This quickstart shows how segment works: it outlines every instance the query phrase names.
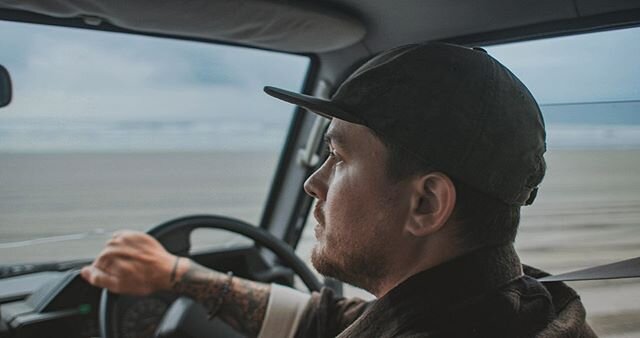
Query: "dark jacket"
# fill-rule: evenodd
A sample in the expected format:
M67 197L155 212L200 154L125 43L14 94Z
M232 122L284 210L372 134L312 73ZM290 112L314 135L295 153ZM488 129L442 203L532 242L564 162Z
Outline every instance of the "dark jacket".
M597 337L585 321L585 311L577 294L562 282L541 284L535 279L547 274L530 267L521 265L512 244L482 249L414 275L377 300L370 302L360 300L335 297L331 290L325 288L319 293L314 293L303 315L296 337L511 337Z

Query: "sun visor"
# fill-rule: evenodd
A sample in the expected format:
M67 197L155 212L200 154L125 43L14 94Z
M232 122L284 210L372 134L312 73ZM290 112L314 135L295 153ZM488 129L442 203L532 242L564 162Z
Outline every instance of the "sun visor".
M158 0L129 1L123 0L89 0L85 1L69 0L0 0L0 8L6 8L27 11L59 18L84 18L87 23L96 25L103 21L119 27L136 31L212 39L290 52L299 52L322 53L346 47L359 41L365 36L365 28L359 20L332 9L320 7L312 3L291 1L241 0L194 0L190 1Z

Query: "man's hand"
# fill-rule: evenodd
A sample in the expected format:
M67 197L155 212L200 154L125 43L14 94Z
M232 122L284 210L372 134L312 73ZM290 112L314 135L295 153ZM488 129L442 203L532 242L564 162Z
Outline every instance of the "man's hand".
M169 290L172 286L171 275L177 257L168 252L164 248L156 239L145 233L134 231L121 231L115 233L107 243L105 248L91 266L84 267L81 271L82 277L95 286L106 288L113 292L134 295L145 295L162 290Z
M95 286L106 288L113 292L134 295L146 295L163 290L168 290L183 296L188 296L201 304L208 310L216 309L224 294L225 283L229 289L217 315L237 330L249 336L257 336L265 316L270 292L270 286L236 277L230 278L225 274L206 268L186 258L180 259L167 251L157 240L145 233L133 231L122 231L115 234L91 266L84 267L81 272L82 277Z

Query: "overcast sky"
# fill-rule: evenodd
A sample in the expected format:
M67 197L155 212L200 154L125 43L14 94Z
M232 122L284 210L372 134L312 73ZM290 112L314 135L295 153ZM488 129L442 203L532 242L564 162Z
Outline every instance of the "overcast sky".
M101 120L126 120L131 118L153 120L176 119L176 110L184 120L218 121L242 117L268 121L275 119L271 112L292 110L291 106L268 97L261 91L264 84L299 90L309 61L305 58L247 49L144 37L59 28L0 22L0 62L8 68L15 79L15 103L1 111L2 118L14 118L54 116L58 118ZM527 84L540 103L545 103L640 99L640 28L635 28L573 37L550 39L488 48L489 52L506 65ZM626 105L623 110L637 109L637 105ZM80 95L69 96L69 91Z
M640 28L627 29L575 36L516 43L486 48L492 55L501 61L517 75L530 89L541 103L640 99Z
M291 112L293 107L273 99L261 92L264 85L274 85L299 90L305 75L308 62L307 58L248 49L191 42L79 30L0 22L0 62L8 68L14 80L14 102L0 113L5 117L44 117L54 115L58 118L129 120L133 116L139 120L153 120L176 119L176 111L182 116L177 119L213 121L240 116L267 120L275 118L264 112L280 111Z

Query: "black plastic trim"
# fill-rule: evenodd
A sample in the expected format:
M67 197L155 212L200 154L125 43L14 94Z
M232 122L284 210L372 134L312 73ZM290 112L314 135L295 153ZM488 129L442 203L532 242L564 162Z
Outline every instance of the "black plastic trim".
M291 221L286 230L286 235L284 240L294 248L296 248L301 238L304 231L304 226L298 227L299 221L304 225L309 215L311 207L313 203L313 198L307 194L301 187L300 194L297 199L295 206L296 217L291 216ZM314 167L308 170L309 175L322 165L326 157L326 154L321 154L319 163ZM317 151L324 148L324 141L319 143Z
M0 108L9 105L12 100L12 84L11 77L8 71L4 66L0 64L0 91L2 91L0 94Z
M304 121L305 114L310 114L300 107L296 106L294 112L294 116L290 125L288 132L278 163L261 218L259 226L265 230L269 230L274 209L278 202L278 198L282 189L282 186L286 176L289 163L296 160L297 152L296 141L299 136L300 130ZM314 88L315 80L317 79L319 68L319 58L315 55L307 55L310 59L310 63L302 91L304 93L310 93ZM297 210L292 210L293 214Z

